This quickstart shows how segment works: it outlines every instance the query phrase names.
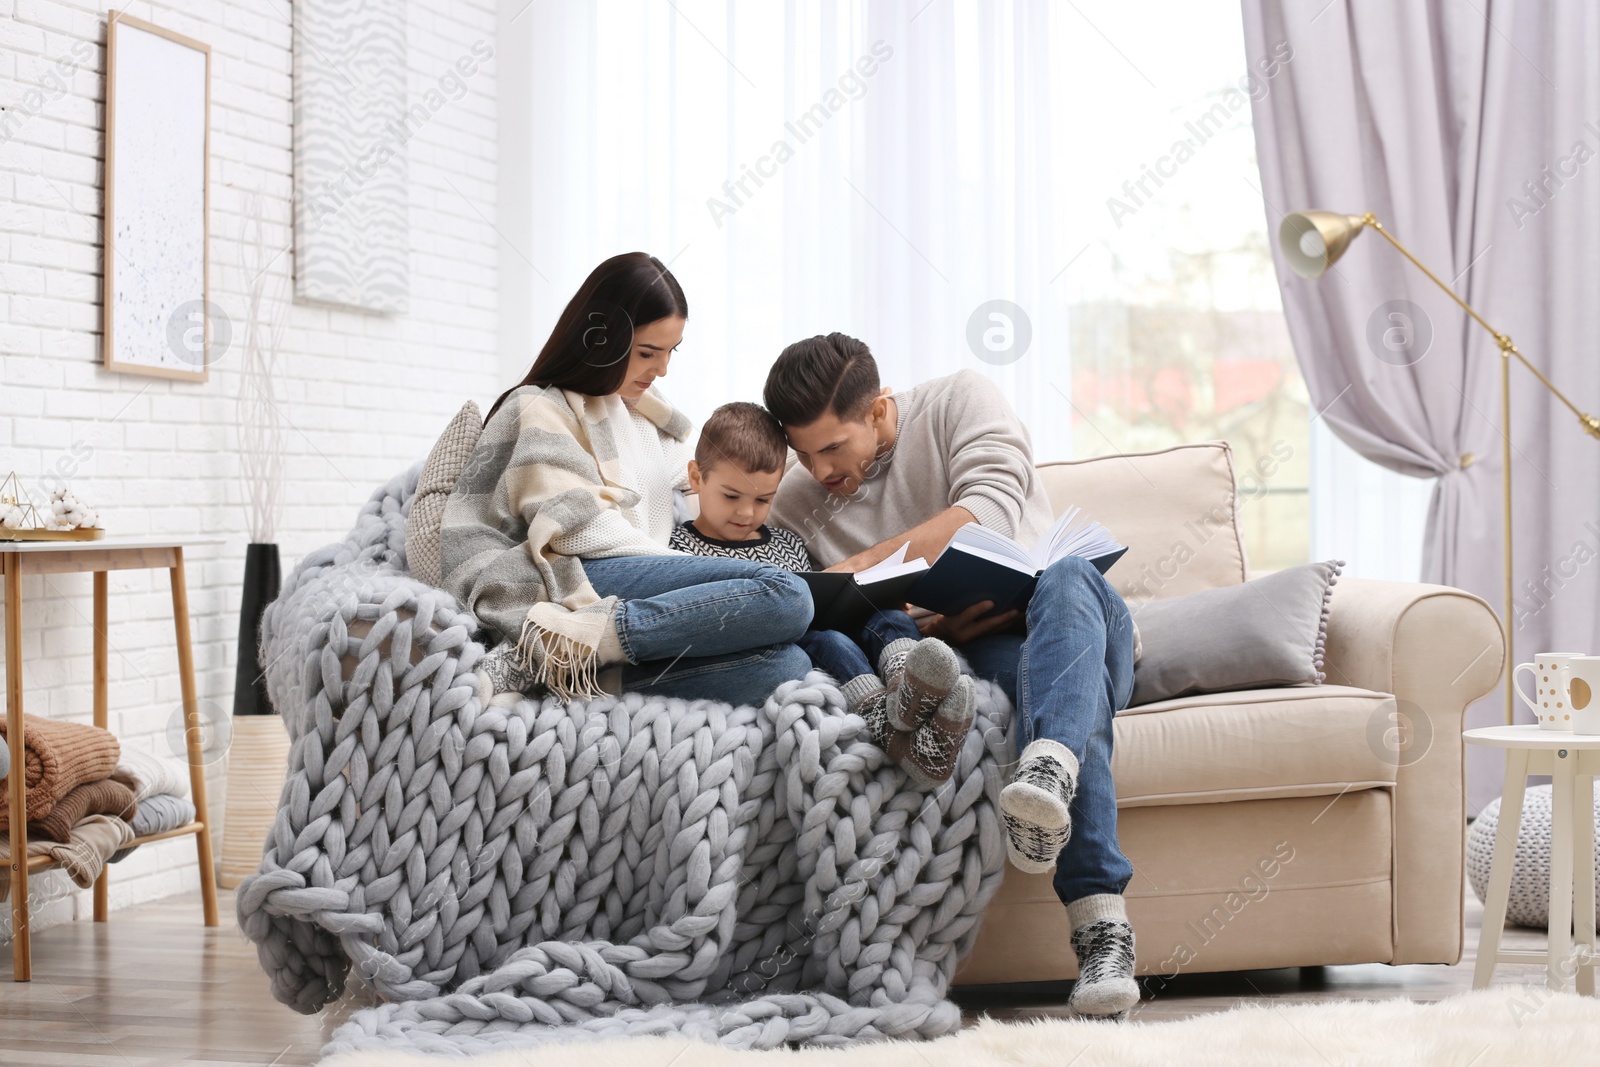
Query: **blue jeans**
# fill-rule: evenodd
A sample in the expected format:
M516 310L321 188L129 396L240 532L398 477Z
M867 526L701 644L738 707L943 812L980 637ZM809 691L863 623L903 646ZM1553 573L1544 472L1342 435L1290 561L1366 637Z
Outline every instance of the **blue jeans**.
M1133 687L1133 645L1130 615L1120 596L1086 559L1069 557L1050 566L1041 577L1026 612L1027 636L1005 633L987 635L961 647L976 675L998 683L1016 707L1016 744L1018 755L1034 738L1050 738L1070 748L1081 764L1072 810L1073 834L1059 857L1053 885L1063 904L1091 895L1123 892L1132 875L1132 867L1118 846L1115 792L1111 771L1113 714L1127 705Z
M710 698L734 704L761 704L781 682L803 678L811 666L806 655L795 643L805 632L812 615L812 601L805 582L779 567L745 560L686 556L636 556L582 561L588 579L599 595L620 597L616 629L627 660L622 672L623 689L684 698Z
M884 648L894 640L905 637L920 639L922 635L914 620L903 610L876 611L854 638L840 631L809 630L798 642L816 667L829 673L841 684L861 675L877 673L877 663Z

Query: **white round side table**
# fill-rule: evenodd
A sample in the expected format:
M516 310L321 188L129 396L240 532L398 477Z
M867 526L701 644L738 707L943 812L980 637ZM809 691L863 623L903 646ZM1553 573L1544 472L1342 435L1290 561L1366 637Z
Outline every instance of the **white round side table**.
M1471 729L1462 733L1466 743L1502 748L1506 753L1506 771L1490 879L1473 983L1476 990L1488 987L1496 963L1546 964L1549 989L1569 989L1575 977L1577 993L1595 994L1595 970L1600 961L1596 948L1595 856L1593 822L1593 783L1600 770L1600 736L1548 730L1532 724ZM1548 935L1545 953L1500 951L1527 776L1550 775L1552 779L1552 846Z

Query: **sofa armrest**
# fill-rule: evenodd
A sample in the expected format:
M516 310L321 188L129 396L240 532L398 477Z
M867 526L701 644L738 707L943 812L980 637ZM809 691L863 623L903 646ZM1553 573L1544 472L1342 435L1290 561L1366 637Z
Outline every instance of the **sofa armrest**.
M1447 586L1341 578L1333 588L1324 660L1327 681L1395 695L1393 715L1369 724L1368 742L1391 754L1397 765L1394 804L1394 888L1395 963L1457 961L1461 954L1465 807L1462 729L1466 707L1495 687L1505 664L1505 640L1497 617L1482 598Z

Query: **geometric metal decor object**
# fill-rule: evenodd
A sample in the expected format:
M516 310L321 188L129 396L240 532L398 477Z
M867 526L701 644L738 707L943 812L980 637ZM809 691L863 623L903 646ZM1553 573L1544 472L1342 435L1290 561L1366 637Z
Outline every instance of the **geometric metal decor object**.
M401 313L408 308L408 194L405 143L416 130L408 125L406 107L406 17L404 0L302 0L294 6L294 67L295 297L378 312Z

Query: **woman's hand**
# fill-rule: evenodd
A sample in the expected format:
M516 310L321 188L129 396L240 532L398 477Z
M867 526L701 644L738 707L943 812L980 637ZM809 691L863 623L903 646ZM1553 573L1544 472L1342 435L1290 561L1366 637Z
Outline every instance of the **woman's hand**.
M994 607L993 601L983 601L972 605L957 615L934 614L918 620L918 626L925 637L936 637L952 645L959 645L983 636L1006 629L1022 620L1023 612L1018 608L989 617L983 616Z

